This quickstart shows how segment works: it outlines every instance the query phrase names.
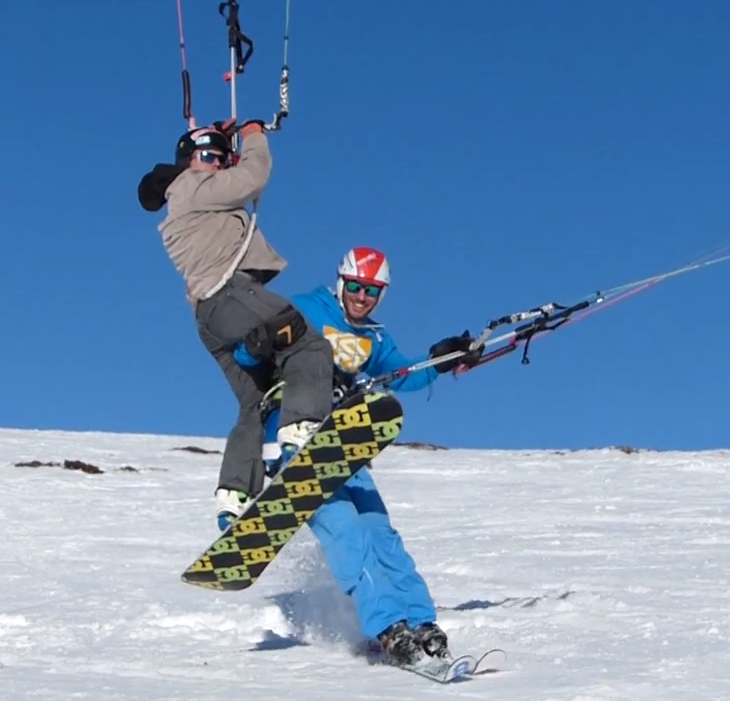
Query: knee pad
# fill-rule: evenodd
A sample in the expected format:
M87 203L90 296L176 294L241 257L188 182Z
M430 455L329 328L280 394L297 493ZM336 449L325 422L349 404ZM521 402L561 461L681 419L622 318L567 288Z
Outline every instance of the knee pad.
M306 321L299 311L295 309L291 304L281 311L274 315L252 330L243 340L249 355L258 360L270 359L275 352L279 352L292 345L302 337L307 329Z

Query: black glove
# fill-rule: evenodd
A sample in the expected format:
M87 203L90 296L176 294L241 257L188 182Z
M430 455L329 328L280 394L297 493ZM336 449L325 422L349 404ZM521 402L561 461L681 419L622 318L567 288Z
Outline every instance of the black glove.
M459 351L467 352L473 340L467 329L461 336L454 336L445 338L432 345L429 350L430 357L434 358L454 352ZM451 371L458 365L463 364L469 366L475 365L478 361L483 349L483 345L467 354L451 360L444 361L433 366L439 374L445 373Z
M355 375L351 375L344 372L335 364L333 374L333 387L348 390L352 389L355 383Z
M264 120L258 119L252 119L244 122L241 126L239 130L243 137L250 133L265 133L265 128L266 124Z
M234 135L239 131L243 136L248 133L258 132L265 133L265 124L264 120L256 119L248 120L239 126L234 118L228 119L215 121L212 125L213 128L222 133L231 141Z
M346 374L335 365L333 376L333 398L337 406L341 401L350 395L355 385L355 376Z
M236 132L236 122L235 118L228 118L230 119L214 121L212 127L218 131L224 134L230 140Z

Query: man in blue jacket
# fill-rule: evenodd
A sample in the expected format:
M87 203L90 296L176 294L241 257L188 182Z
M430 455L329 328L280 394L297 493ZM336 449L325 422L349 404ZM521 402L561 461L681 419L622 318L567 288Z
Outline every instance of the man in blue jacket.
M420 575L399 534L392 526L388 512L368 469L361 469L315 513L308 523L323 548L332 574L340 588L353 599L364 636L378 641L395 660L412 662L427 654L433 656L448 656L447 637L437 624L435 606L424 579ZM446 338L431 346L429 354L419 358L408 358L401 354L390 335L369 316L383 299L390 283L389 265L383 253L371 247L358 247L349 251L341 261L335 291L321 285L310 293L292 296L292 302L312 327L318 330L332 345L336 376L340 382L351 383L358 374L380 375L428 358L468 349L471 339L468 334ZM450 372L457 364L477 360L481 351L476 352L404 377L390 386L395 391L416 391L429 387L440 373ZM266 434L263 454L269 465L274 465L281 452L277 442L278 411L274 409L266 417ZM236 358L243 366L252 363L243 345L236 352Z

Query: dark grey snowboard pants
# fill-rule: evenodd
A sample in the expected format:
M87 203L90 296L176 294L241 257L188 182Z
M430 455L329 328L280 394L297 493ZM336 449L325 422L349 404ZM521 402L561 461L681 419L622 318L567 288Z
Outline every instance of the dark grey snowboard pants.
M243 491L254 497L263 487L265 470L262 458L263 427L258 407L264 393L271 385L273 368L278 368L286 386L281 408L281 425L304 420L322 421L331 410L334 362L331 345L320 333L308 325L302 336L290 345L274 351L269 362L262 362L252 367L242 367L234 360L233 349L251 333L291 305L287 299L268 290L248 273L237 272L221 290L210 298L199 302L196 309L196 319L200 338L221 368L239 404L238 418L228 437L221 466L218 487Z

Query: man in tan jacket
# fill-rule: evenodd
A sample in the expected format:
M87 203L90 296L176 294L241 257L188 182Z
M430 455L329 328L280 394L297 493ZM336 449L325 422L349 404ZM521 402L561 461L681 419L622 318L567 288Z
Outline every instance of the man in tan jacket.
M265 471L262 459L263 428L257 405L271 382L271 372L277 367L288 388L281 410L281 426L277 438L282 446L300 446L331 410L333 379L333 359L330 345L285 298L266 289L265 285L285 268L286 263L269 244L245 207L256 202L269 180L272 160L262 121L250 120L241 127L242 147L239 155L231 153L231 121L209 127L191 129L178 140L175 164L159 164L141 179L137 193L143 209L156 212L167 202L169 212L158 228L168 255L185 282L188 298L193 307L201 340L221 368L239 404L239 416L227 439L216 492L216 504L221 530L244 509L246 500L262 491ZM235 361L232 351L242 342L253 360L248 368Z

